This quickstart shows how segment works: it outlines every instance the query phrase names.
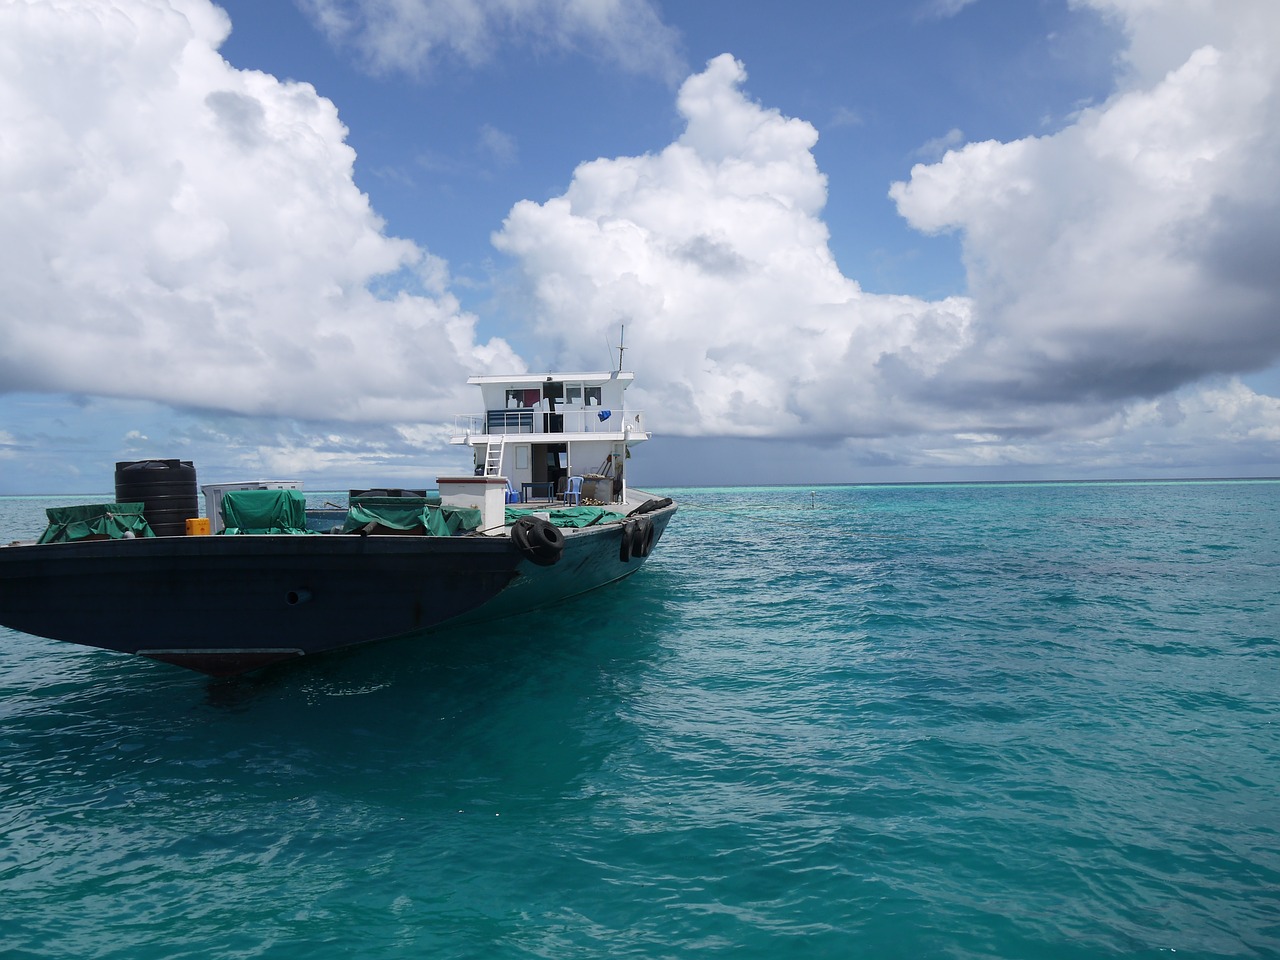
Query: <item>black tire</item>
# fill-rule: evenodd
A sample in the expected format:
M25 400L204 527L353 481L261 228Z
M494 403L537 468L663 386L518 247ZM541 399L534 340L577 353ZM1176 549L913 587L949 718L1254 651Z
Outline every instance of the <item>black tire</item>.
M631 524L631 553L633 557L642 558L647 557L649 548L652 544L652 524L645 518L639 518Z
M558 527L548 522L540 522L530 527L529 534L529 542L534 549L545 551L561 552L564 548L565 540L564 535Z
M634 517L643 515L663 508L672 504L673 502L671 498L663 497L665 498L652 498L645 501L629 513L627 517Z
M640 535L639 534L640 546L637 554L642 557L647 557L650 553L654 542L655 534L654 526L650 520L646 518L639 521Z
M558 562L562 556L565 543L564 534L552 524L540 518L526 516L519 519L512 526L510 535L515 546L525 558L536 565L551 566Z
M630 561L632 554L633 524L629 523L622 524L619 552L619 560L625 564Z

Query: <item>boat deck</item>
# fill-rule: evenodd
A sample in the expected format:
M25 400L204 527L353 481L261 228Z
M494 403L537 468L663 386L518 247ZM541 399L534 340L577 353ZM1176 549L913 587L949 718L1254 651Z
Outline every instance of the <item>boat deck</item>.
M653 499L657 496L644 491L628 488L625 499L621 500L603 500L583 495L578 503L568 503L561 497L549 492L537 490L526 493L522 491L521 502L507 504L515 508L541 508L551 510L572 506L592 506L599 507L622 514L627 514L648 500ZM525 486L542 487L548 485L542 484L525 485Z

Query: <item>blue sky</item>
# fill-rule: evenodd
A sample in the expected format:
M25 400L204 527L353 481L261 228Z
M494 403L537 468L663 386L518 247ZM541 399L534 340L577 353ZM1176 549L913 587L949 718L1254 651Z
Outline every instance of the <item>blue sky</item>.
M430 481L466 459L445 441L454 414L473 411L467 374L603 366L624 322L641 405L655 434L636 471L653 484L1280 474L1279 281L1274 277L1280 174L1280 14L1271 0L1077 0L936 0L799 4L625 0L297 0L21 0L0 10L0 115L11 149L0 149L0 254L0 493L109 491L114 460L170 455L194 460L203 480L298 476L314 489Z
M234 64L309 82L337 104L358 154L356 179L394 235L411 237L449 259L454 275L482 287L479 297L458 289L470 309L482 310L496 254L488 239L517 198L543 199L564 191L577 164L596 157L631 156L659 150L681 132L673 101L678 83L719 54L730 52L747 67L749 94L763 104L814 124L822 135L813 153L830 182L825 218L832 231L831 247L843 270L871 291L937 297L964 292L964 274L955 237L928 237L906 225L887 196L888 183L904 177L913 163L937 158L956 138L1003 139L1059 128L1080 105L1111 93L1118 36L1097 15L1038 0L986 0L955 16L940 16L924 3L809 2L781 17L776 3L715 0L653 7L673 30L672 72L630 72L577 52L533 50L512 38L496 43L492 61L472 67L445 53L416 72L372 66L351 49L328 43L301 8L291 3L223 2L234 27L221 52ZM518 323L503 334L522 338Z

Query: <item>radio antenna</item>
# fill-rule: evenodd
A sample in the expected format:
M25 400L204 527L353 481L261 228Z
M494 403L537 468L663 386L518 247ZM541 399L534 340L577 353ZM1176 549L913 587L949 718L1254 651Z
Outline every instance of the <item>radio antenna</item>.
M618 372L623 372L623 357L626 347L624 346L625 332L625 323L620 326L620 338L618 350L619 354L619 359Z

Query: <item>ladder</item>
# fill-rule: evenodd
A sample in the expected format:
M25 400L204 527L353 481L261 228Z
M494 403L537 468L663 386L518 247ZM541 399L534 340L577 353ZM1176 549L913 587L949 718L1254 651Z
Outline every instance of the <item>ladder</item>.
M485 467L485 476L500 476L503 458L505 439L500 439L495 442L491 439L487 447Z

